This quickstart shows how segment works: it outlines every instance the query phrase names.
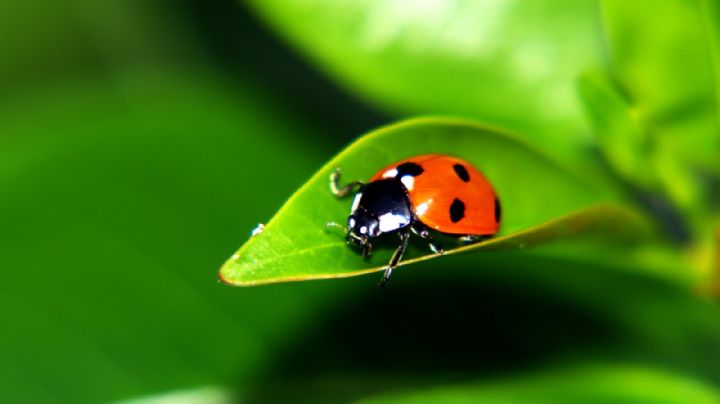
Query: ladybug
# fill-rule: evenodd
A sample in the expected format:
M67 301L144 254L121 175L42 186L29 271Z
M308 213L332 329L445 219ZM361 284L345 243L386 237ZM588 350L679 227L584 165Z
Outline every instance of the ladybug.
M467 162L459 158L438 154L429 154L412 157L387 166L373 175L367 183L356 181L340 186L340 169L335 170L330 177L330 189L335 196L341 198L355 192L354 198L346 227L333 223L327 224L344 228L347 242L361 249L364 257L369 256L372 250L372 240L383 235L394 233L399 234L400 242L389 263L380 282L381 287L388 281L406 250L411 233L425 239L434 253L442 255L442 249L432 238L431 230L458 238L466 244L496 234L500 226L501 214L500 203L492 186L482 173Z

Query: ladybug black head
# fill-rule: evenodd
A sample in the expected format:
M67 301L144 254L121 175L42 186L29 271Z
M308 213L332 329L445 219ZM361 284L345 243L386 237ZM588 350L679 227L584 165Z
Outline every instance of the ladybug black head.
M368 239L379 236L380 232L378 218L374 215L360 208L348 217L348 240L355 244L363 246L368 242Z

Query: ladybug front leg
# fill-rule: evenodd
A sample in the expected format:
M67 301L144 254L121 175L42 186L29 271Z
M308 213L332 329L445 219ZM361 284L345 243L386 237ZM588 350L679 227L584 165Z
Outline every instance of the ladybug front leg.
M359 181L354 181L342 186L339 185L341 174L341 168L335 168L337 169L330 174L330 189L333 195L339 198L345 197L349 194L354 192L355 188L360 188L365 184Z
M438 254L443 254L444 252L440 245L433 241L432 236L429 230L424 226L416 222L411 228L412 232L418 236L424 239L428 242L429 247L433 253Z
M368 241L367 241L363 244L362 249L362 254L363 258L368 259L372 252L372 244Z
M383 287L389 280L391 276L393 271L400 261L408 245L410 233L406 229L397 234L399 234L401 242L394 253L378 285L379 287Z

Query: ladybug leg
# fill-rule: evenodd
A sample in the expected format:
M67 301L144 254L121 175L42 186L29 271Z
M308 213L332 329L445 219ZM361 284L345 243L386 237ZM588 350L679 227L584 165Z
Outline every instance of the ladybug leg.
M343 186L340 186L340 182L341 172L340 168L335 168L337 169L330 174L330 189L333 195L339 198L344 197L353 192L357 188L361 187L365 184L359 181L354 181L347 184Z
M409 240L410 233L407 231L403 231L399 233L401 242L394 253L378 285L379 287L383 287L389 280L391 276L393 271L400 261L407 247Z
M479 241L482 239L478 236L474 235L466 235L460 237L460 241L465 244L471 244Z
M461 242L467 245L467 244L471 244L481 242L493 238L492 234L488 236L486 235L464 235L459 238Z
M411 227L411 231L416 235L424 239L428 242L429 247L433 253L438 254L443 254L444 252L441 246L433 240L430 231L424 226L420 225L416 223Z
M372 250L372 245L370 242L366 242L363 246L362 250L362 254L363 258L367 259L371 254Z

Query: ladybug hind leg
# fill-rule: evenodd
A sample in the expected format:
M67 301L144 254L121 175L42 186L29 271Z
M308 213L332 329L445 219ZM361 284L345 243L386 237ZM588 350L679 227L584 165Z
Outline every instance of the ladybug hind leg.
M401 242L393 254L389 263L378 285L379 287L383 287L389 280L392 275L393 270L394 270L400 261L408 245L410 234L408 231L400 231L399 235Z
M411 230L414 234L422 238L427 241L430 249L433 253L438 254L443 254L444 252L441 246L432 239L432 236L428 228L416 222L412 225Z
M337 167L330 175L330 189L333 195L339 198L344 197L353 192L357 189L361 188L365 184L359 181L354 181L347 184L343 186L340 185L341 169Z
M474 235L466 235L459 237L459 239L463 244L469 245L467 244L472 244L486 240L492 238L492 236Z

